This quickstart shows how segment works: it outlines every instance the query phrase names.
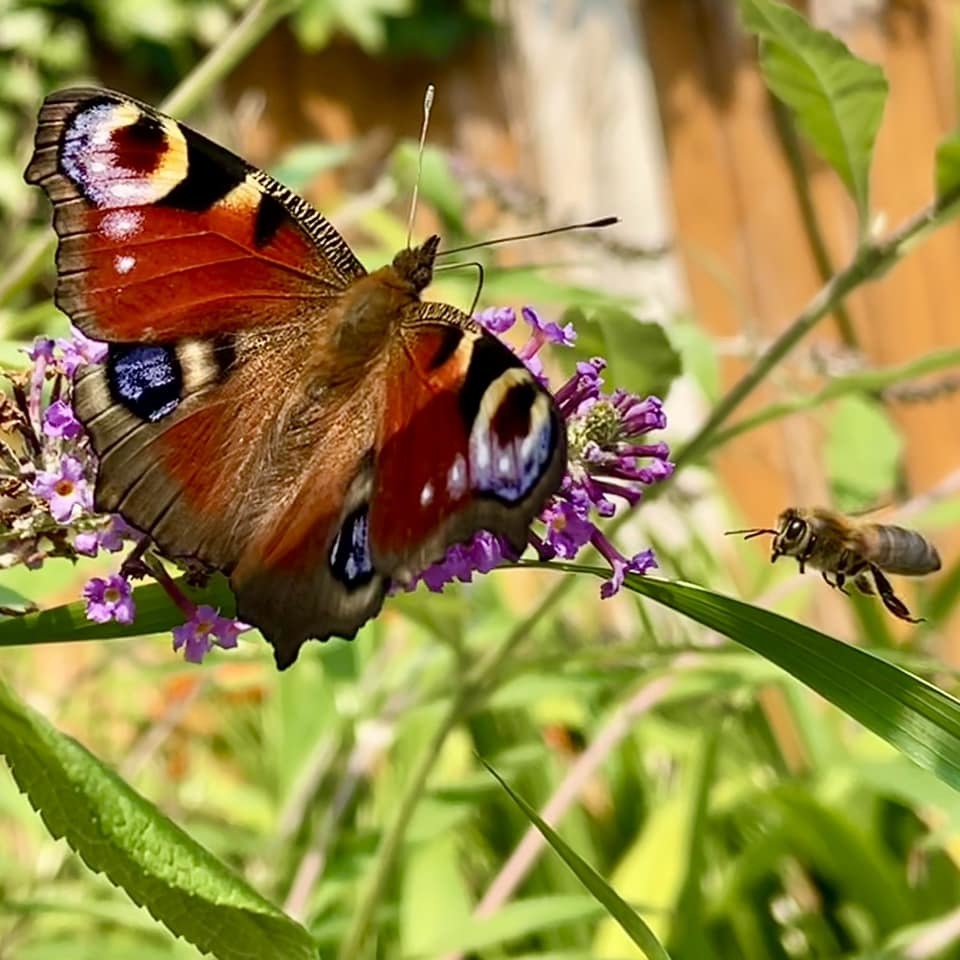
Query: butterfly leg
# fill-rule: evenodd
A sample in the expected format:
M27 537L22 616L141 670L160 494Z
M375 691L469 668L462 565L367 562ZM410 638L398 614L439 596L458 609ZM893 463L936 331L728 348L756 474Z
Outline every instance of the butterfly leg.
M882 602L889 612L899 619L912 623L922 622L923 618L913 618L905 604L894 594L892 586L887 578L876 565L869 566Z

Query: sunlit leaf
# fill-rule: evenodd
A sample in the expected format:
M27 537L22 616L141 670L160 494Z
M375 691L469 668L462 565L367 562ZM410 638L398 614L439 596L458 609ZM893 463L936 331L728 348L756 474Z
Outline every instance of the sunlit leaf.
M221 960L247 960L251 957L316 960L316 947L308 932L261 896L75 740L62 734L0 683L0 751L6 758L15 779L54 837L62 837L92 870L103 873L173 932Z
M814 29L804 17L786 5L770 0L739 0L741 14L746 28L759 37L761 66L768 86L793 112L798 126L821 156L835 169L852 195L864 225L869 214L869 171L876 137L886 100L888 85L882 69L853 55L843 42L828 32Z

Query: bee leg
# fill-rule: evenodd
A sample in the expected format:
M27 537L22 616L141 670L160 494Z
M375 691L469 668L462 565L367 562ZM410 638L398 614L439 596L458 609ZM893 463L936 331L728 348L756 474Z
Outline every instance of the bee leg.
M896 617L907 622L914 623L922 622L923 618L913 618L905 604L894 594L892 586L887 578L874 564L870 567L878 592L883 603L890 613Z
M815 536L811 536L807 545L807 547L802 554L797 555L797 559L799 567L799 571L802 575L805 571L805 565L813 554L817 542Z
M859 573L854 578L854 584L860 593L866 595L871 595L875 593L874 589L869 577L866 573Z
M837 589L844 594L849 595L849 593L844 587L844 583L846 578L844 573L839 572L835 573L835 580L830 579L827 571L821 571L822 579L830 586L835 589Z

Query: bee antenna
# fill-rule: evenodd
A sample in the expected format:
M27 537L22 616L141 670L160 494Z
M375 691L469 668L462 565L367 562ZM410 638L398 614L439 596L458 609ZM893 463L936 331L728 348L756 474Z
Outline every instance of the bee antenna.
M745 534L744 539L750 539L757 536L765 534L776 536L780 531L768 528L747 528L743 529L725 531L725 535L730 535Z

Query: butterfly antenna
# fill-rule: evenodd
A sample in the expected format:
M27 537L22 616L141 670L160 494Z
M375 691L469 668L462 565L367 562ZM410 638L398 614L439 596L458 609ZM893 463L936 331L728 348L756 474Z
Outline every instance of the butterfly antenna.
M537 238L584 229L597 229L613 225L620 222L619 217L609 216L590 221L566 225L558 227L539 230L527 233L507 236L473 243L453 248L438 251L437 256L451 255L498 244L528 239Z
M750 539L757 536L767 534L775 536L780 532L778 530L767 528L749 528L743 529L725 531L725 535L730 535L745 534L744 539Z
M412 233L418 198L419 188L422 172L423 157L427 130L434 98L435 88L433 84L428 84L425 93L423 107L423 118L418 147L417 166L417 173L414 185L408 222L406 245L408 250L411 245Z

